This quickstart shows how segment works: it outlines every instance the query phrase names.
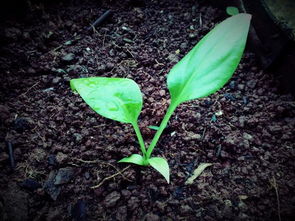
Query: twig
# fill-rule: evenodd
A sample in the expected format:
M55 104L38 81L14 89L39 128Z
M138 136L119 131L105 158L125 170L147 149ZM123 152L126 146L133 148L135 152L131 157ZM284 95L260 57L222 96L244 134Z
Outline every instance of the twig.
M94 28L99 25L111 14L111 10L107 10L103 15L98 18L95 22L90 25L90 27L86 28L86 31L94 30L92 31L96 32L98 31ZM66 45L65 43L69 41L70 41L74 42L79 40L83 38L82 34L77 34L79 35L75 36L72 38L66 41L62 44L55 48L45 53L45 54L55 52L62 48Z
M20 95L21 96L25 96L29 91L40 83L39 81L37 82L27 90L27 91Z
M76 160L83 163L98 163L100 162L96 160L88 161L90 160L86 160L75 158L74 159Z
M126 47L126 51L130 54L133 59L135 59L135 57L131 51L127 48Z
M87 31L90 31L91 30L102 23L111 13L111 10L108 10L96 20L94 21L96 22L92 23L90 27L88 27Z
M120 170L113 165L107 162L102 161L98 160L95 160L91 161L75 158L74 159L76 160L83 163L94 164L98 163L106 165L111 167L117 171L118 172L120 172ZM126 179L130 181L129 179L125 178Z
M80 165L70 162L70 163L67 164L70 165L77 167L80 167Z
M103 38L102 46L104 49L105 43L106 33L108 32L105 32Z
M86 160L75 158L74 159L80 162L90 164L94 164L99 163L107 165L113 168L117 171L119 171L115 166L109 163L97 160L93 160L93 161Z
M131 165L128 166L122 170L110 176L105 178L97 185L90 187L91 189L95 189L100 187L104 182L117 176L121 174L122 176L122 172L123 172L131 167L129 166Z
M205 127L202 134L201 140L203 140L207 129L207 127Z
M98 34L99 34L95 27L91 25L91 26L93 33Z
M277 203L278 217L279 221L281 221L281 217L280 202L278 188L278 187L274 174L272 178L270 181L271 186L275 189L277 201Z

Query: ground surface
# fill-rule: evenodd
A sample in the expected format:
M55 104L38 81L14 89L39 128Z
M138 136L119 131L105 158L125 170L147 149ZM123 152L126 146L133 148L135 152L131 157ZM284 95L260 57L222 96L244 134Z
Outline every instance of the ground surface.
M276 80L257 66L255 56L247 51L234 76L224 89L209 97L181 105L173 116L153 155L162 156L168 160L171 170L171 184L167 184L157 172L150 168L143 168L116 163L120 159L140 150L131 126L108 120L97 115L76 95L69 89L69 79L88 76L127 77L132 78L140 85L144 98L144 105L140 120L140 126L144 137L149 143L154 133L148 126L159 124L169 103L169 96L166 86L166 75L172 66L186 53L218 22L227 17L223 12L205 5L198 5L197 1L156 1L134 1L111 1L103 3L88 1L47 6L33 5L26 17L19 20L7 20L1 24L1 55L0 59L1 91L0 200L0 220L84 220L85 216L90 220L279 220L279 213L282 220L292 220L295 207L294 141L295 111L294 99L290 96L279 92ZM85 28L107 9L113 9L113 16L94 31L86 32ZM190 185L185 185L186 180L200 163L213 163ZM11 170L4 140L12 142L16 164L15 170ZM76 38L73 33L80 33L81 39Z

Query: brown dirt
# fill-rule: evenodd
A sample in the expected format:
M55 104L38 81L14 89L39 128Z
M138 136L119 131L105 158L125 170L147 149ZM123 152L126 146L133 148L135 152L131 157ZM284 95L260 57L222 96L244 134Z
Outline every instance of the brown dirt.
M257 65L255 55L247 51L233 78L223 89L210 97L182 104L174 114L153 155L166 157L171 169L171 185L167 183L154 169L116 163L120 159L140 150L133 130L130 125L122 124L98 116L76 95L69 88L69 79L89 76L130 77L140 85L144 98L144 107L139 119L145 141L149 143L154 133L148 125L159 125L169 102L169 94L166 88L166 75L173 65L182 57L218 22L226 17L224 12L193 0L177 1L154 1L106 1L102 3L94 1L67 1L50 5L33 4L24 19L9 19L1 23L0 71L2 78L1 82L0 169L0 220L86 220L133 220L278 220L279 213L282 220L292 220L295 208L294 181L294 150L295 102L291 95L281 94L276 80ZM113 10L113 16L94 31L88 32L84 29L108 8ZM199 163L212 163L191 186L184 183ZM16 166L14 170L10 168L5 141L12 141ZM75 33L83 37L75 41L67 42L74 38Z

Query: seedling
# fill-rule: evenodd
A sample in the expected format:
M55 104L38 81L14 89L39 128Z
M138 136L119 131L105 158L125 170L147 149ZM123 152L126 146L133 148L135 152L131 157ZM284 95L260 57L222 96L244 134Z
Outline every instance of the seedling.
M236 69L242 56L245 46L251 18L250 14L239 14L226 19L209 32L187 55L170 70L167 79L167 83L171 98L170 104L162 121L155 134L147 149L138 126L138 119L142 106L142 95L139 87L133 80L125 78L117 78L95 77L72 79L70 83L73 90L77 91L88 105L96 112L104 117L124 123L129 123L133 126L139 142L141 154L134 154L118 161L122 163L131 163L143 166L151 166L163 175L169 184L170 178L169 166L165 158L159 157L150 157L160 137L168 122L178 105L184 102L199 98L203 98L215 92L224 86L231 77Z

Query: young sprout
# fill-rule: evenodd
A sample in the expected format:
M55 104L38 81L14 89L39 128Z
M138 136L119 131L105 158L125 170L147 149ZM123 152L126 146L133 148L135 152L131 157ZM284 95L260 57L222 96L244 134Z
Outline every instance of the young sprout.
M154 127L156 130L154 137L148 147L146 147L138 125L138 118L142 108L142 95L139 87L133 80L125 78L117 78L95 77L72 79L70 83L72 89L78 92L85 102L96 112L104 117L124 123L131 123L134 129L141 149L141 154L133 154L120 160L121 163L131 163L143 166L151 166L164 176L167 182L170 183L170 174L168 162L163 157L152 157L152 153L161 135L174 111L180 104L194 99L203 98L212 94L224 86L232 76L238 65L241 59L245 46L251 18L250 14L239 14L226 19L220 23L198 42L198 44L179 62L170 70L167 79L167 83L171 98L170 105L159 127Z

